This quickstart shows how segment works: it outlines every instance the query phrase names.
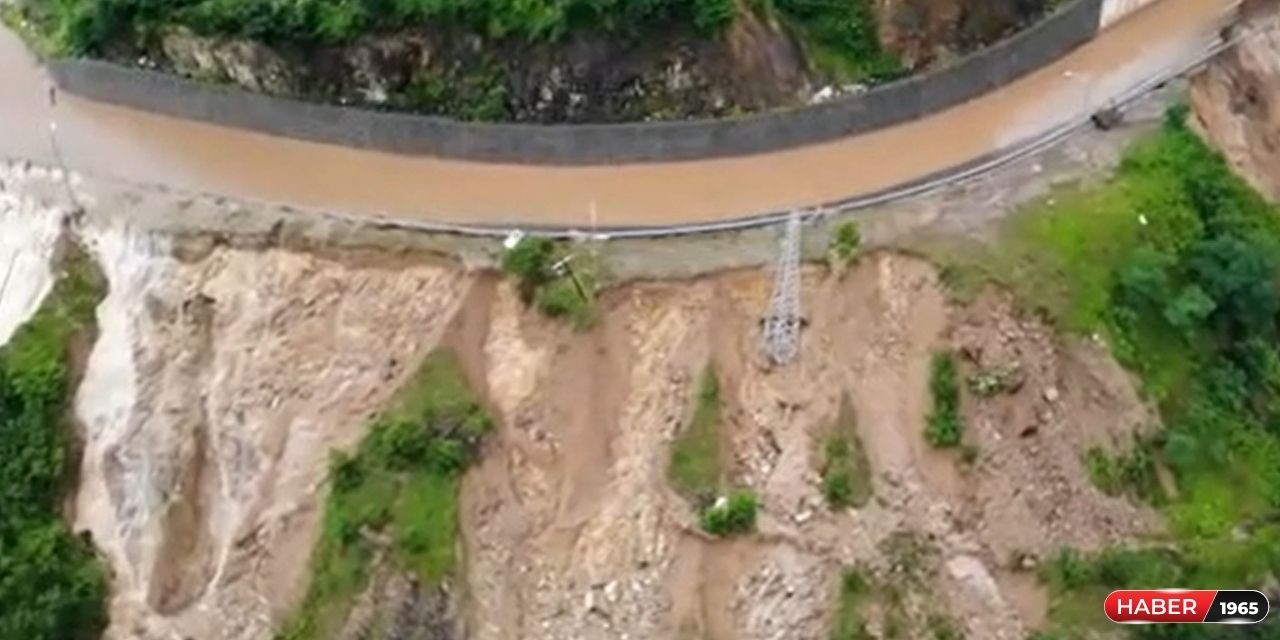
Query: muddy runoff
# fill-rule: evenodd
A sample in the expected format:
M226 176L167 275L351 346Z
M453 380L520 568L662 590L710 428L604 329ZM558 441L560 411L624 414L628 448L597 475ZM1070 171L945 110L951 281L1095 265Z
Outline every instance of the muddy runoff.
M495 224L551 224L571 226L654 225L729 219L753 214L819 204L883 189L947 169L1080 117L1107 101L1198 55L1215 35L1221 16L1232 0L1162 0L1124 19L1067 57L1002 89L929 118L851 138L774 153L716 160L612 166L554 167L474 163L369 152L301 142L161 117L62 96L51 114L44 75L10 31L0 35L0 155L47 160L50 154L49 121L56 117L59 141L70 166L83 172L255 200L427 220Z
M902 585L903 600L890 612L868 614L871 626L895 624L923 634L927 619L943 615L971 637L1022 639L1044 614L1044 595L1033 579L1035 566L1063 544L1090 549L1155 530L1155 514L1100 494L1088 482L1079 454L1090 446L1112 447L1150 418L1127 377L1098 345L1064 341L993 293L962 309L948 304L930 264L891 253L872 254L840 279L815 266L804 273L808 323L798 364L766 369L757 361L757 317L768 295L768 276L751 270L683 281L624 284L604 291L598 324L580 332L525 307L508 281L424 256L238 245L232 237L173 237L105 221L91 221L80 232L109 279L110 293L99 310L100 333L75 402L84 450L72 517L77 530L87 531L112 568L109 638L265 639L273 637L306 592L309 554L317 536L329 450L354 448L377 413L425 354L441 346L453 349L498 424L463 483L460 509L461 561L448 590L456 638L556 638L826 638L842 568L856 566L877 583ZM720 373L722 406L718 435L727 480L755 491L762 505L757 532L730 541L702 534L692 508L666 481L671 441L690 419L698 374L710 363ZM964 405L973 460L931 450L922 439L930 358L943 347L962 353L962 372L1016 365L1022 376L1016 391ZM871 500L859 508L831 510L822 499L819 454L843 402L849 405L870 466Z

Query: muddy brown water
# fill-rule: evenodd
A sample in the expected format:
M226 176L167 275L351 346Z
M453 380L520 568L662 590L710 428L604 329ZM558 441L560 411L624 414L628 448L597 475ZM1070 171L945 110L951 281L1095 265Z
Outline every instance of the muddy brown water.
M1064 122L1203 52L1232 0L1164 0L1135 13L1063 59L996 92L928 118L858 136L784 151L734 158L684 162L575 167L492 164L406 156L309 143L160 116L60 95L56 109L58 140L68 164L77 170L248 199L429 220L494 224L526 223L591 226L667 224L717 220L826 202L890 187L958 164ZM12 33L0 29L0 155L50 161L48 89L43 72Z

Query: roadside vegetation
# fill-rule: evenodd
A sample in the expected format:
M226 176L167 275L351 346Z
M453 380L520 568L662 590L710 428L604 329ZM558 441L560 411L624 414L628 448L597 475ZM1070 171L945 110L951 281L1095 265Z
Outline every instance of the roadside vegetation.
M73 250L61 260L63 271L37 314L16 332L0 352L0 604L0 639L48 638L87 640L99 637L106 623L106 571L86 539L74 535L62 517L61 506L67 479L77 461L71 456L73 433L67 413L77 380L72 361L72 348L83 348L92 343L96 306L105 293L105 283L88 257Z
M496 0L481 2L450 0L18 0L0 7L1 16L44 55L106 58L124 63L168 68L165 36L183 30L206 38L251 40L295 60L335 60L319 54L366 40L404 35L431 38L431 66L417 70L407 84L400 78L388 87L389 95L375 106L480 121L498 121L530 116L517 91L527 81L525 64L511 58L511 51L536 47L548 52L593 38L656 58L665 44L646 51L653 43L671 42L671 46L722 39L740 13L752 12L759 19L784 22L802 44L813 66L836 83L874 83L902 76L906 70L881 44L873 0L754 0L748 3L719 0ZM359 99L357 92L336 92L332 69L318 69L301 91L304 97L329 100ZM659 96L647 104L626 108L647 110L638 116L662 117L672 102ZM205 81L230 81L230 77L210 76Z
M935 353L931 361L929 385L932 407L927 419L924 433L927 443L938 448L950 448L960 446L963 434L963 424L960 412L960 392L954 355L948 351Z
M873 83L891 80L905 75L907 71L899 59L884 49L878 35L878 20L872 0L771 0L776 10L800 35L808 56L815 66L842 82Z
M320 537L311 559L311 583L302 606L280 637L284 640L333 638L345 620L356 597L365 589L376 566L382 565L410 573L425 586L440 585L452 575L456 565L458 494L461 475L476 456L482 438L492 424L467 386L454 354L441 350L428 356L407 386L401 390L353 454L333 453L329 473L330 491L325 508Z
M836 274L841 274L856 263L861 256L862 235L858 224L853 221L846 221L836 226L833 230L828 250L828 265Z
M1110 549L1090 556L1066 551L1044 569L1053 594L1052 623L1040 639L1074 638L1097 620L1096 603L1111 588L1168 585L1260 587L1280 572L1280 464L1280 352L1277 348L1277 314L1280 308L1280 219L1277 211L1231 172L1226 162L1185 126L1186 109L1170 110L1162 132L1130 149L1112 180L1098 187L1067 189L1013 221L993 250L940 252L949 265L945 275L961 296L991 282L1010 287L1022 302L1067 331L1106 339L1117 358L1140 378L1145 393L1158 407L1164 429L1137 441L1131 451L1114 457L1097 450L1084 455L1091 474L1103 490L1150 502L1160 507L1169 522L1169 539L1150 547ZM1132 630L1135 638L1216 638L1219 631L1201 627L1151 627ZM1167 493L1158 478L1165 470L1173 485Z
M503 270L518 278L521 298L548 316L568 319L578 330L587 329L594 323L597 311L595 301L598 270L594 256L587 250L574 251L562 244L544 237L527 237L505 253L502 262Z

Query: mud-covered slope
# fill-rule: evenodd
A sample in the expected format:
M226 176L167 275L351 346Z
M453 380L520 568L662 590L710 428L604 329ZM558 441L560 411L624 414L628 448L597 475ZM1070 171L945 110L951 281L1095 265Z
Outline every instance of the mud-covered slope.
M79 391L76 410L84 428L84 451L74 521L108 557L114 573L109 638L268 638L305 591L309 553L316 533L317 497L331 448L348 448L359 439L370 414L380 408L438 338L469 284L459 272L422 262L346 253L342 259L274 250L243 250L200 241L173 248L171 239L122 228L91 228L85 234L109 281L110 294L98 311L100 334Z
M1274 200L1280 200L1280 2L1263 0L1245 3L1246 20L1232 28L1231 36L1239 39L1239 44L1216 58L1192 82L1190 96L1198 124L1215 147L1222 151L1237 171L1257 189Z
M54 188L47 171L18 165L2 165L0 169L0 345L4 344L18 327L32 316L53 284L51 262L63 218L68 212L65 207L60 207L50 189Z
M1080 457L1087 447L1123 444L1130 430L1150 419L1125 376L1097 345L1065 343L994 294L962 309L948 303L929 264L889 253L870 256L841 280L816 267L806 273L804 350L798 364L775 371L759 366L757 317L768 296L768 277L751 271L689 281L625 285L603 294L598 325L583 333L524 308L510 284L416 256L299 252L198 237L179 240L94 221L82 234L108 277L111 292L99 310L100 333L76 400L84 450L72 517L105 555L113 574L109 638L266 639L278 632L305 593L331 449L350 449L425 354L447 339L499 425L463 482L460 507L461 561L448 589L465 638L717 638L826 638L842 568L858 566L879 584L914 584L890 610L867 613L870 626L899 625L916 634L942 619L978 638L1022 638L1043 616L1044 601L1030 570L1062 544L1088 550L1157 528L1153 514L1100 494L1089 482ZM698 374L710 363L721 378L720 442L728 481L754 490L763 504L757 532L731 541L702 534L691 506L667 483L671 442L690 417ZM1022 373L1016 390L986 399L964 398L970 455L938 453L923 442L930 360L940 348L960 353L962 373L1015 366ZM871 501L856 509L831 510L822 499L819 450L846 397L870 466Z
M758 364L756 319L768 293L768 281L757 274L736 274L685 283L639 285L608 292L602 324L587 335L574 334L523 310L505 285L491 299L487 335L476 357L489 373L489 395L500 413L499 434L464 492L469 624L473 638L652 638L701 637L731 639L827 637L841 567L859 565L892 580L894 539L920 540L927 578L906 604L915 632L929 616L950 618L976 638L1023 638L1044 612L1029 568L1062 545L1095 548L1157 526L1150 514L1099 494L1088 482L1079 454L1090 445L1111 446L1149 418L1123 373L1097 345L1063 345L1044 326L1015 317L1009 304L995 295L964 311L948 307L930 265L888 254L872 257L841 282L813 271L807 278L808 327L799 364L770 372ZM670 441L689 415L697 374L710 361L720 373L726 446L733 480L755 490L764 505L758 534L734 541L713 540L700 532L690 508L666 483ZM970 356L965 368L1017 366L1024 377L1017 393L967 404L974 463L930 450L920 435L928 408L926 381L933 351L950 346ZM872 465L875 499L866 508L832 513L822 499L816 454L845 394L851 397L859 432Z

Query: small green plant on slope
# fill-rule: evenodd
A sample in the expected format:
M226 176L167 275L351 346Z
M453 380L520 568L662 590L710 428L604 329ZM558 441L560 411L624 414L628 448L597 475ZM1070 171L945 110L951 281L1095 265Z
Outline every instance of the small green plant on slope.
M311 582L303 604L280 637L284 640L330 639L340 629L355 599L367 586L376 557L380 556L400 570L408 571L424 585L438 585L454 571L457 542L458 493L461 474L475 458L481 438L491 429L491 423L466 385L456 358L449 351L430 354L411 380L373 426L354 454L333 453L330 464L330 494L326 503L320 538L311 557Z
M846 395L842 400L835 427L823 446L823 462L821 470L823 492L829 506L835 509L864 506L870 499L872 492L870 465L858 434L851 401Z
M931 362L929 384L932 406L925 429L926 440L934 447L947 448L958 446L962 440L963 429L962 419L959 412L959 390L956 367L953 355L949 352L940 352L935 354Z
M720 489L721 477L719 432L720 410L720 384L714 368L709 364L703 371L698 381L693 417L688 426L679 433L673 443L668 475L672 486L695 505L706 505L715 499Z
M69 368L71 343L92 337L95 309L106 288L90 258L73 249L62 261L62 274L34 317L15 332L7 344L0 348L0 607L0 639L48 638L86 640L99 637L106 623L107 581L104 568L85 539L74 535L61 516L62 491L68 470L72 428L67 422L67 404L73 394L74 372Z
M700 525L707 533L718 536L729 536L749 533L755 530L758 507L758 500L750 490L737 490L704 509L700 517Z
M857 223L853 221L846 221L835 227L828 252L828 260L831 267L838 272L843 270L854 264L859 257L862 241L860 229Z
M867 630L862 610L863 603L868 590L867 581L857 569L848 568L843 571L838 587L836 611L833 618L830 640L869 640L873 638Z

